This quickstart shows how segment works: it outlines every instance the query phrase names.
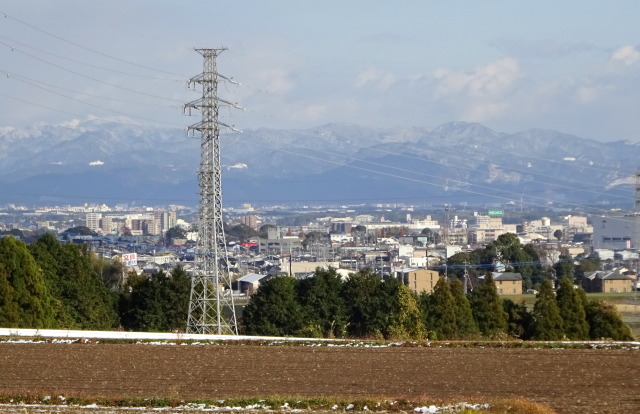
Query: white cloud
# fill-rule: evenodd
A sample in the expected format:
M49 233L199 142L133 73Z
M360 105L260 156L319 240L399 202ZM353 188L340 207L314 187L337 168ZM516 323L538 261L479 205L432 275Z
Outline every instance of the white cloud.
M372 68L368 68L360 72L356 77L356 86L360 88L369 85L371 85L383 90L388 88L396 82L396 77L393 73L380 71Z
M509 107L506 103L500 102L480 102L482 103L472 104L467 108L466 113L467 119L475 121L480 121L497 117L503 114Z
M610 61L623 63L627 65L631 65L640 60L640 52L634 46L628 45L629 46L624 46L618 49L614 52L610 58Z
M315 104L311 103L303 107L301 112L305 120L314 121L319 121L322 117L326 115L327 109L327 105L319 103Z
M433 75L439 82L437 92L439 96L448 96L463 93L472 97L478 98L489 97L496 97L505 94L512 87L515 82L521 75L520 65L516 59L506 57L479 67L467 72L458 72L445 69L437 69Z
M64 122L60 125L73 129L79 126L82 121L81 121L78 119L72 119L72 120Z
M583 86L578 88L576 92L576 96L579 103L584 104L588 104L594 102L598 98L599 92L597 88L592 86Z
M517 93L516 88L518 79L522 78L522 71L519 63L515 58L506 57L466 71L457 71L441 68L434 71L432 76L436 83L435 88L435 97L443 103L451 107L457 114L456 119L462 119L480 122L506 115L513 106L513 95Z
M289 92L293 89L294 85L288 72L284 70L276 69L262 70L257 74L258 84L264 87L267 92L282 95Z

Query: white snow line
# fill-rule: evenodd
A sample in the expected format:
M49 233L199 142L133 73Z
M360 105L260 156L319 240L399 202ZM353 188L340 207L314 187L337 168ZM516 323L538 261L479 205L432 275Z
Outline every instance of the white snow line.
M321 342L338 342L343 341L338 339L310 338L259 336L225 335L190 334L182 333L142 332L114 331L94 331L72 330L35 329L0 328L0 336L11 337L46 338L69 339L67 338L82 339L104 339L127 340L161 340L180 341L185 340L208 341L271 341L294 342L306 341Z
M199 343L197 341L271 341L275 344L291 342L325 343L331 346L376 348L402 346L405 342L371 343L352 339L303 338L295 337L252 336L234 335L216 335L152 332L104 331L98 331L39 329L0 328L0 337L6 337L11 339L0 342L19 343L43 343L42 338L52 338L58 343L70 343L74 340L102 339L150 341L194 341L193 345L203 345L207 342ZM619 346L640 348L640 341L595 341L532 341L531 344L539 343L543 344L590 345L594 347L605 348ZM145 342L145 344L166 345L176 345L176 343L158 342ZM442 342L446 346L451 346L450 342ZM428 342L423 345L428 347L432 344ZM20 338L31 338L31 340L19 339ZM412 344L416 342L406 342Z

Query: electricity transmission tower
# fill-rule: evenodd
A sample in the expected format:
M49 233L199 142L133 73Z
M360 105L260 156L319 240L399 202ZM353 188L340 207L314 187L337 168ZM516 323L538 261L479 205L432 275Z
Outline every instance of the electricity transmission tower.
M635 236L633 241L634 245L633 247L637 250L640 250L640 168L636 171L635 180L635 199L634 210L635 232Z
M221 126L231 128L218 121L220 104L236 106L218 98L217 93L218 82L231 80L217 73L216 57L227 48L195 50L204 57L203 72L191 78L188 83L188 87L195 90L197 84L202 86L202 97L184 105L184 113L190 115L192 110L201 110L202 121L187 127L187 136L195 137L196 130L200 133L201 147L201 159L198 173L200 195L198 237L196 256L196 267L192 278L187 327L187 333L212 334L237 334L237 326L223 223L222 211L220 146L219 135Z

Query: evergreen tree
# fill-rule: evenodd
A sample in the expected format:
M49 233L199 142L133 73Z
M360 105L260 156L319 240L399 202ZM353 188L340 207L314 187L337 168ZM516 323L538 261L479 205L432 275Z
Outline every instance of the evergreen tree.
M537 296L533 311L534 322L533 329L533 338L537 340L558 340L562 339L564 335L563 322L551 283L547 278L541 284L540 291Z
M12 281L8 271L3 263L0 262L0 327L16 327L20 325L21 314L20 304L15 300L16 295L15 290L11 283Z
M5 237L0 240L0 295L0 326L22 328L56 328L55 320L54 301L48 290L41 270L30 253L26 244L11 237Z
M368 269L364 269L350 277L342 286L342 296L346 306L346 313L348 322L347 329L350 336L357 337L369 337L393 339L419 339L424 338L426 334L416 296L396 278L390 278L384 281Z
M118 299L118 311L122 327L126 330L141 330L139 319L142 311L140 309L144 307L144 302L142 292L149 288L143 285L147 282L147 278L144 274L139 275L134 271L130 271L125 276L125 283Z
M124 327L129 330L162 332L175 331L185 331L187 318L190 292L190 279L181 267L175 267L170 276L162 271L155 273L149 277L142 275L138 276L134 272L130 272L127 278L127 284L121 297L120 302L121 319Z
M455 299L451 292L451 285L446 281L444 277L440 277L436 285L433 292L430 296L427 317L425 324L428 330L432 332L434 339L453 339L457 338L458 334L456 323L456 304Z
M508 333L508 327L507 320L508 316L503 309L502 302L499 296L491 274L487 274L483 282L471 293L470 300L474 318L480 331L484 336L493 337Z
M515 303L514 301L507 299L503 299L503 308L508 316L508 334L513 337L525 340L530 339L532 335L533 319L532 315L528 312L526 304L524 300L520 303Z
M395 291L393 303L394 308L391 313L391 317L385 333L385 338L401 340L412 339L417 340L424 339L426 335L425 327L422 321L415 294L405 285L398 283L395 287ZM384 284L391 282L387 281Z
M341 294L346 307L347 325L347 331L350 337L362 337L375 336L377 331L377 335L382 335L380 327L375 320L379 318L376 310L379 306L380 299L377 294L381 291L377 288L383 283L379 277L368 269L364 269L352 275L342 286Z
M555 274L560 278L568 277L572 282L574 278L575 266L572 257L566 254L561 254L558 261L554 266Z
M425 328L427 337L433 336L433 330L430 325L431 311L431 295L423 291L417 296L417 302L418 308L420 312L420 317Z
M581 288L576 290L576 295L578 300L581 304L584 309L586 314L586 309L589 303L585 290Z
M464 288L462 282L458 279L453 279L450 283L451 291L454 301L456 332L456 339L469 339L477 337L480 333L473 316L473 314L470 303L464 292Z
M391 338L390 328L396 328L392 326L396 317L395 313L399 307L398 298L398 290L403 285L397 278L390 278L384 281L380 281L376 286L371 297L369 313L368 332L367 336L379 338Z
M171 271L171 276L168 282L168 290L167 295L165 316L166 320L166 329L169 331L175 331L186 332L191 288L191 279L181 266L177 266Z
M242 331L249 335L263 335L282 336L295 335L303 328L304 324L302 309L297 297L297 280L288 276L276 276L264 282L253 295L242 313Z
M590 301L586 307L586 316L589 326L589 334L591 339L608 339L625 341L634 339L630 329L623 321L615 306L599 300L594 301Z
M118 326L119 322L116 310L116 298L114 293L108 290L94 270L88 255L77 245L68 243L62 244L52 235L47 233L29 247L34 258L43 271L47 287L59 304L56 310L56 317L59 327L70 329L83 329L108 330Z
M340 294L342 286L342 281L340 276L333 267L326 271L318 267L313 277L301 280L298 284L299 300L303 308L303 312L305 323L305 336L342 337L346 334L346 313L344 301Z
M568 277L564 277L561 281L556 293L556 299L564 325L564 332L567 338L574 340L583 340L589 338L589 326L587 322L585 310L576 288L575 290L572 282Z

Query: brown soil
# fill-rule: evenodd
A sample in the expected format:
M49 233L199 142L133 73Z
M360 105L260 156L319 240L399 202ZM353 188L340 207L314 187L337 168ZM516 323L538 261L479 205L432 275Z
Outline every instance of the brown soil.
M28 394L100 398L166 397L186 400L285 395L363 398L426 399L433 401L491 401L519 396L547 405L562 413L640 413L640 350L448 348L402 347L381 348L233 345L184 345L168 346L117 344L0 343L0 393L7 395Z

